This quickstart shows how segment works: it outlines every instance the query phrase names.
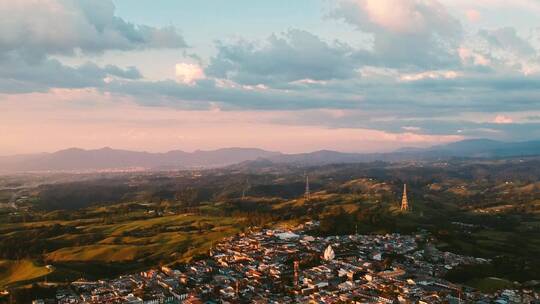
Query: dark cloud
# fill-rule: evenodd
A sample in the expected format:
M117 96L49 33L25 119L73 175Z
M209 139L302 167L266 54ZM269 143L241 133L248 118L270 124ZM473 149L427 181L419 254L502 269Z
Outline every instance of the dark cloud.
M113 81L103 89L133 96L143 105L158 105L182 108L209 108L216 105L225 110L295 110L318 109L353 109L360 110L374 117L392 117L398 121L417 118L453 117L460 113L490 113L524 111L540 108L540 78L521 76L516 75L505 77L494 75L487 77L482 74L452 79L429 79L414 81L401 81L391 78L373 80L369 78L330 81L324 84L297 84L285 86L278 89L255 87L246 88L238 85L225 85L219 80L212 79L200 80L192 85L187 85L171 81L148 82L142 81Z
M109 75L114 76L115 76L126 79L139 79L143 77L137 68L133 66L131 66L125 69L122 69L116 66L112 65L108 65L101 69L101 70Z
M171 81L158 81L154 82L142 81L115 81L108 84L104 89L112 92L136 96L136 100L143 105L152 106L157 105L188 109L208 109L216 105L225 110L298 110L324 108L331 108L350 109L359 107L360 101L358 97L342 95L336 96L332 94L315 94L302 92L267 89L246 89L239 87L222 87L214 80L200 80L194 85L186 85Z
M318 37L308 32L299 30L291 30L281 35L272 35L260 45L252 42L242 41L231 43L217 42L218 54L212 59L205 71L207 75L229 79L242 84L272 84L285 83L304 80L310 80L321 81L335 79L347 79L355 76L355 71L359 64L355 58L355 51L347 45L339 42L329 43L323 41Z
M391 119L381 119L384 114L374 115L373 112L367 113L360 111L350 111L337 116L326 112L309 112L309 115L303 115L299 117L276 118L273 123L295 125L307 125L320 126L322 121L324 121L324 125L330 128L357 128L378 130L395 133L409 132L418 134L429 135L458 135L475 138L486 137L512 141L529 140L532 138L540 138L540 123L536 122L518 123L499 124L492 122L478 122L462 119L441 119L427 117L422 119L418 118L404 117L394 117Z
M75 67L67 66L54 59L44 59L34 63L30 63L20 57L14 56L10 56L0 61L0 92L7 93L22 93L40 91L46 91L50 88L73 88L100 87L105 84L105 78L109 77L113 77L136 80L142 77L139 71L134 67L123 69L113 65L108 65L102 68L91 62Z

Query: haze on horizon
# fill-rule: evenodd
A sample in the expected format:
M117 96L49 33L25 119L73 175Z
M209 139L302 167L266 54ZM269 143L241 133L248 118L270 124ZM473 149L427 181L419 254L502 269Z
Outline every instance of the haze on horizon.
M0 155L51 152L71 147L91 149L106 147L149 152L209 150L227 147L252 147L288 153L305 152L326 149L347 152L391 151L403 147L424 147L472 138L486 138L507 141L540 140L540 2L533 0L506 1L502 0L324 0L224 1L36 0L0 1Z

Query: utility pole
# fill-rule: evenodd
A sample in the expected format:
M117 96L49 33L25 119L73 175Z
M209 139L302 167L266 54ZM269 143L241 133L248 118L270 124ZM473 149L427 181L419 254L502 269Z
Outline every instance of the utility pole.
M293 266L294 264L294 286L297 287L299 283L299 261L295 260Z
M249 179L246 179L246 183L243 189L242 190L242 200L244 200L247 192L250 188Z
M310 193L309 180L309 176L306 174L305 188L305 192L304 197L306 201L309 201L310 199Z

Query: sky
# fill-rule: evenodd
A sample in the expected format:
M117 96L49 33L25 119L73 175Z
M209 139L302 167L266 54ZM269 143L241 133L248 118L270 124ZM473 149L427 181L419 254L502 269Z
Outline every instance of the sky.
M143 151L159 152L177 149L187 151L216 149L226 147L254 147L290 153L327 149L348 152L389 151L403 147L423 147L474 138L487 138L506 141L540 140L540 0L283 0L261 1L233 0L22 0L14 1L0 0L0 155L49 152L72 147L91 149L105 147Z

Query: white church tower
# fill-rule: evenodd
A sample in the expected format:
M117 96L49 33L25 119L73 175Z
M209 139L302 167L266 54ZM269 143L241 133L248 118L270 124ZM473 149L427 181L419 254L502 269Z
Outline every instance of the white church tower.
M331 245L328 245L328 246L325 250L323 254L323 259L327 261L330 261L334 259L335 257L335 253Z

